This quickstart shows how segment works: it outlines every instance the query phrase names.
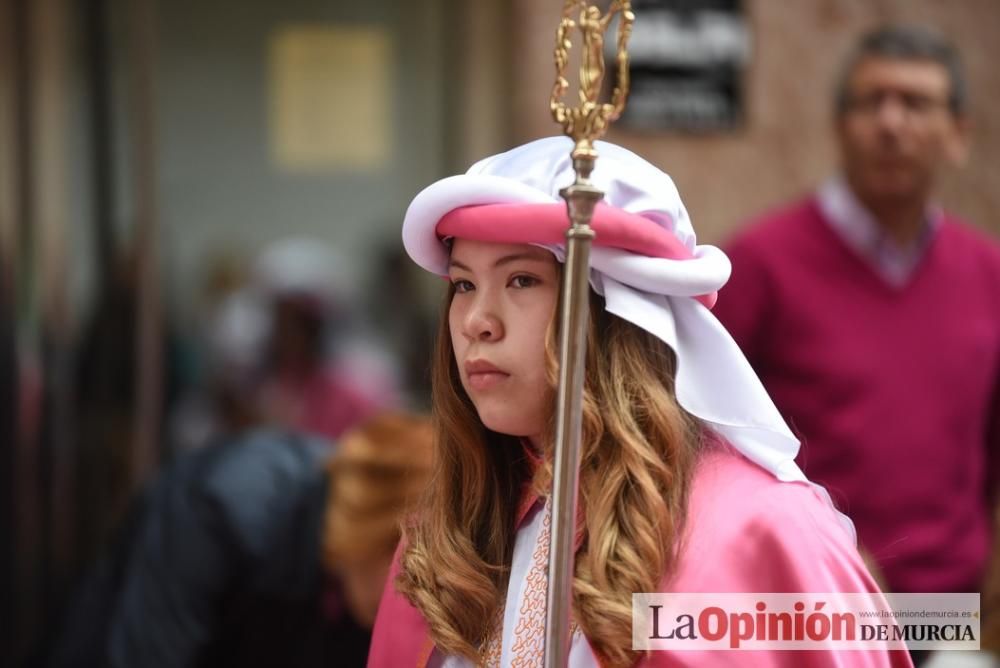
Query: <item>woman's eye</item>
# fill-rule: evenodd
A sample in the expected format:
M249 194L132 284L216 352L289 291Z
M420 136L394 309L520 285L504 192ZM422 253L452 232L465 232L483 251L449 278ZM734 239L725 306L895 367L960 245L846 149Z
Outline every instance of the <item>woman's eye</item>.
M539 280L531 276L523 275L517 275L512 278L510 282L510 286L517 288L526 288L534 286L538 284Z
M470 281L463 279L456 279L451 281L456 293L465 293L470 291L474 289L474 285Z

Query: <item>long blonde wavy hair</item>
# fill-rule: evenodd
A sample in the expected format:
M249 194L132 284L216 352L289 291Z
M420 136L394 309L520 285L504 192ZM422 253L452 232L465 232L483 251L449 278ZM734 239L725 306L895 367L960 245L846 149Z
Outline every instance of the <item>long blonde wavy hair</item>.
M579 493L583 522L583 542L576 556L573 590L573 616L605 666L629 666L640 657L632 649L632 593L655 591L674 565L691 475L701 441L699 424L679 407L673 390L676 362L672 349L652 335L604 310L603 300L592 291L584 392ZM551 393L549 440L542 445L542 466L532 467L519 439L485 429L461 384L448 327L448 308L455 291L447 293L431 374L436 453L432 477L421 513L404 528L405 545L397 588L423 613L437 647L445 653L461 655L479 663L504 603L516 532L516 511L529 485L546 495L551 482L555 392ZM547 363L550 386L556 387L556 328L553 323L547 337Z

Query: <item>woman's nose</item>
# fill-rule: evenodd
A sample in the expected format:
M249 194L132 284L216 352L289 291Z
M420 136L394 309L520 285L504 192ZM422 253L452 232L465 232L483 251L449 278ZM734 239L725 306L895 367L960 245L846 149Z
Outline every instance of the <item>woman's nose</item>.
M504 333L502 321L495 306L487 299L478 299L467 315L465 323L465 333L471 340L490 341L501 339Z

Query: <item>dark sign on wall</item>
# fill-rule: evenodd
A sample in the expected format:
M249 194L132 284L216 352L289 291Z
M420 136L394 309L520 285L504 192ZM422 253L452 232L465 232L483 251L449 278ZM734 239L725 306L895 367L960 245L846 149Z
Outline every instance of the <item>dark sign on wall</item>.
M710 131L728 130L740 125L743 117L743 76L750 54L750 35L740 0L635 0L633 4L637 18L629 46L631 62L631 91L621 123L635 129L652 130ZM608 39L606 56L611 61L614 57L614 40Z

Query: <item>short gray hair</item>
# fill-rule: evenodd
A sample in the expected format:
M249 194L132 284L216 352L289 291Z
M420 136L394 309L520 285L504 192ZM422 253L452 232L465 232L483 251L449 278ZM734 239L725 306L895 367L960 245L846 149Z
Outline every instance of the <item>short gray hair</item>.
M870 57L903 60L926 61L940 64L947 71L950 83L949 107L955 115L964 115L967 104L967 83L958 51L944 36L929 27L896 25L882 27L863 35L846 61L839 78L836 91L836 113L841 116L848 109L850 101L849 87L851 78L861 61Z

